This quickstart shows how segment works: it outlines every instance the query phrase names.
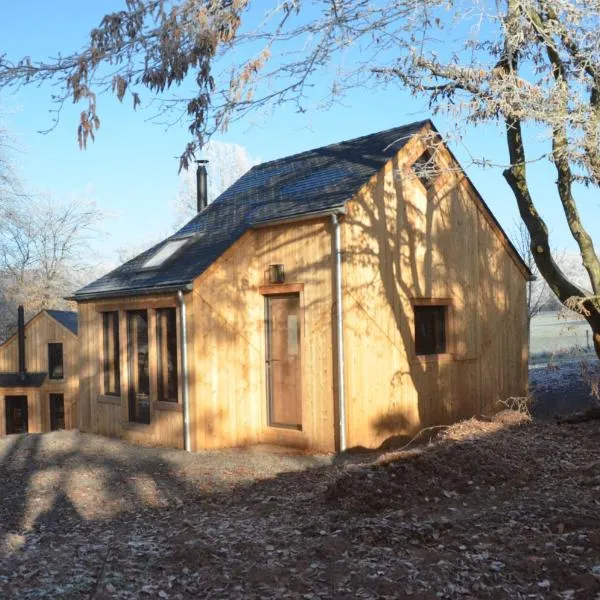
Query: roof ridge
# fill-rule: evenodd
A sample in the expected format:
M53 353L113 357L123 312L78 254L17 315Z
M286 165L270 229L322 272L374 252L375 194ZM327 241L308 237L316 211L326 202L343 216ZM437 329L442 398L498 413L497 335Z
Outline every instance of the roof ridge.
M427 118L402 125L363 135L348 139L345 139L306 150L281 157L260 163L251 167L250 171L255 171L267 166L272 166L277 163L283 161L287 161L293 158L297 158L325 149L344 144L354 144L359 141L387 134L395 130L410 129L418 125L424 126L427 123L432 124L431 119Z

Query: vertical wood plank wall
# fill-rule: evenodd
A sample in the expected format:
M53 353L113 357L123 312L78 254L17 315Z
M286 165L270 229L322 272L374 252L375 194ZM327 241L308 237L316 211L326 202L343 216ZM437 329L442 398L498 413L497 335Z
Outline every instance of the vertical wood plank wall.
M195 283L193 292L186 294L192 449L215 448L262 442L277 443L330 450L334 450L334 423L332 333L332 271L329 221L323 219L299 225L249 231L218 259ZM183 447L181 404L153 403L150 426L128 423L127 399L128 371L125 317L127 309L176 306L175 296L148 296L99 302L81 302L79 306L81 357L80 381L81 391L80 428L107 436L119 436L139 443ZM268 266L274 263L285 264L286 283L302 283L301 302L304 316L302 369L303 431L268 426L265 368L264 297L258 289L267 283ZM103 396L100 368L102 361L101 310L120 310L121 378L121 398ZM156 393L156 345L151 331L151 389ZM179 362L180 391L181 397L181 366Z
M195 281L193 296L193 348L190 355L192 402L192 447L196 449L259 443L274 443L325 450L334 450L334 419L332 329L332 286L331 237L329 220L320 220L249 231ZM265 373L265 304L259 288L268 283L267 275L269 264L284 264L287 284L303 284L300 300L304 320L301 367L302 405L302 431L268 426L268 418Z
M63 358L64 378L60 380L51 380L47 377L41 388L24 388L24 391L17 393L14 388L0 388L0 419L2 426L0 433L5 433L5 415L4 396L9 395L28 395L28 419L30 432L42 432L51 431L49 394L59 393L64 395L65 424L66 429L77 428L78 424L79 382L78 372L79 366L79 343L77 337L45 312L42 312L26 324L25 332L26 368L28 372L48 372L48 343L59 342L63 344ZM0 372L18 372L18 343L16 334L0 348Z
M348 205L348 214L342 226L344 317L346 369L345 374L349 446L376 446L399 441L426 426L449 423L461 418L499 410L498 400L527 394L527 337L524 275L501 241L465 177L449 169L440 174L432 190L427 191L409 168L425 148L415 137ZM450 299L448 358L415 357L412 301L421 298ZM451 165L451 156L441 148L436 157L443 168Z

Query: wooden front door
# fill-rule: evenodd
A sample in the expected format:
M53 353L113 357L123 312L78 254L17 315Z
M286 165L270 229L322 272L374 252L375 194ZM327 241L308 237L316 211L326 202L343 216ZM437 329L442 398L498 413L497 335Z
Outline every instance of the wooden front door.
M301 330L300 297L298 293L266 296L266 347L267 393L269 405L269 425L274 426L302 429L301 390Z
M17 396L5 396L6 428L6 433L9 434L28 433L28 413L27 396L23 395Z
M65 429L64 400L64 395L61 393L52 393L49 395L50 407L50 417L51 431L55 431Z

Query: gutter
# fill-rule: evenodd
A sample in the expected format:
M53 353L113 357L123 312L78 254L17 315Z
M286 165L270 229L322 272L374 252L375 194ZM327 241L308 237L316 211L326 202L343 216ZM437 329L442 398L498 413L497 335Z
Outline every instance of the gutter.
M187 321L185 300L182 289L177 290L177 297L180 310L180 345L182 373L183 390L182 388L183 417L184 447L187 452L191 452L190 417L189 394L189 382L187 352Z
M335 330L337 362L336 366L337 388L338 421L339 443L339 452L345 451L347 447L346 438L346 417L345 394L345 377L343 331L342 280L342 261L340 237L340 229L338 215L334 213L331 216L333 240L333 246L332 250L335 266L335 286L336 326Z
M345 204L342 204L337 207L325 210L299 214L280 219L276 219L258 222L251 224L251 229L260 229L280 225L305 221L312 220L324 217L329 217L337 215L345 215L346 211Z
M141 288L132 288L117 290L109 290L102 292L94 292L75 294L71 296L65 297L65 300L78 302L82 301L109 298L122 298L140 295L144 295L166 293L170 293L182 291L192 291L193 287L193 282L186 282L188 283L162 286L158 286Z

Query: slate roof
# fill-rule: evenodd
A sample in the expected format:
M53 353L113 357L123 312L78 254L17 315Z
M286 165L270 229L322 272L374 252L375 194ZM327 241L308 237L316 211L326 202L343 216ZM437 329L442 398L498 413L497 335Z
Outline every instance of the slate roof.
M46 309L46 311L50 316L72 332L76 335L78 334L78 313L71 311L62 311L58 310Z
M16 388L20 387L33 388L37 388L41 387L46 377L46 373L32 373L26 372L24 381L20 381L18 373L12 372L0 373L0 388Z
M274 221L302 216L342 207L387 161L397 153L414 134L431 121L420 121L396 128L311 150L255 166L238 180L175 234L104 276L77 291L72 298L79 300L108 296L132 295L150 291L172 290L190 283L198 276L251 227ZM159 268L151 270L141 270L143 263L170 240L177 239L193 235L192 241Z

